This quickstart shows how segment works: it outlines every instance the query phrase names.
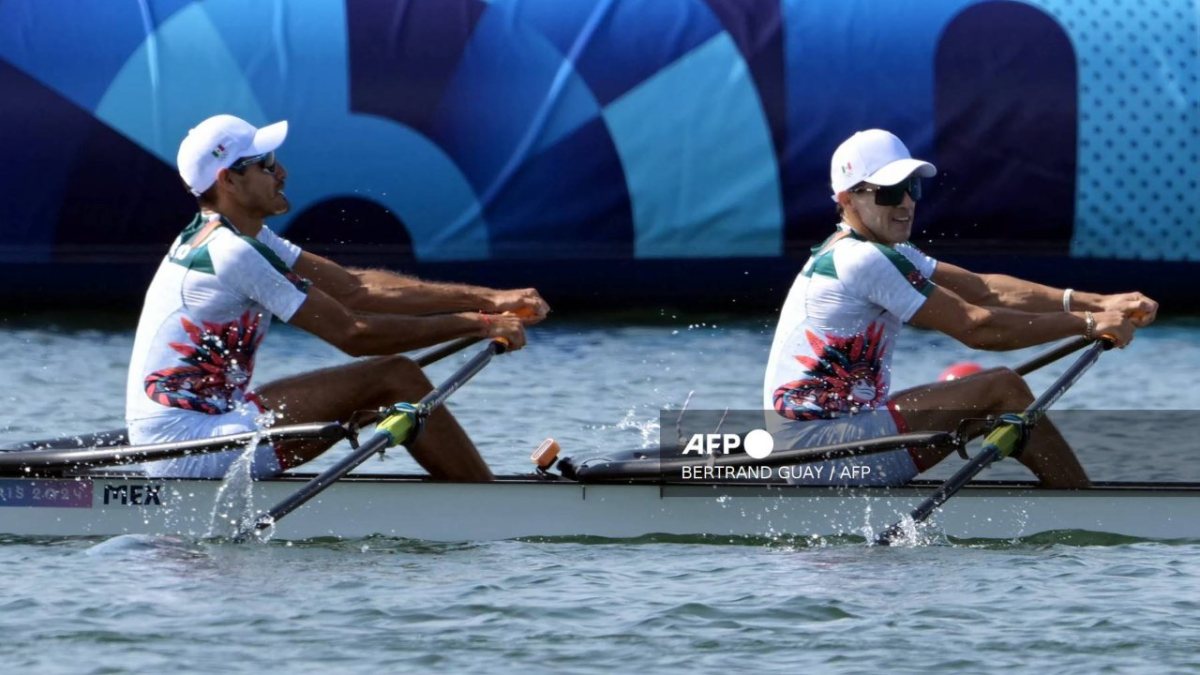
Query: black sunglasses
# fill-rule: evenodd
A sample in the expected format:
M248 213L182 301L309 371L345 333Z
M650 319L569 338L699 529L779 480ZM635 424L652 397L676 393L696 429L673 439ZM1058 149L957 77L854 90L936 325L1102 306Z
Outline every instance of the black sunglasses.
M259 165L263 171L270 174L274 174L277 166L275 156L273 151L259 155L241 158L236 161L230 166L230 170L240 174L244 173L245 169L254 165Z
M922 195L921 181L920 177L913 175L897 184L890 186L862 186L850 189L851 193L875 193L875 204L882 206L896 206L902 203L905 193L909 194L914 202L920 200Z

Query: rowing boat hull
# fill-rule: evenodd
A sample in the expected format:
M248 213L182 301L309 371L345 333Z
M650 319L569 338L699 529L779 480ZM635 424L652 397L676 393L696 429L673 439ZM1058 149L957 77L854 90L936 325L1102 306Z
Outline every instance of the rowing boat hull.
M868 537L904 515L933 489L931 484L888 489L870 488L846 489L759 485L597 484L510 478L491 484L434 483L410 477L373 477L342 480L277 525L274 538L292 540L326 537L356 538L377 535L437 541L458 541L581 536L624 538L654 534L789 537L854 535ZM222 506L216 507L220 481L148 479L134 474L89 478L45 479L0 479L0 533L34 536L108 536L124 534L163 534L190 537L225 536L233 531L227 521L264 510L299 488L302 477L256 482L247 499L222 498ZM1082 530L1151 539L1200 539L1200 485L1117 484L1083 491L1036 490L1013 483L967 487L938 513L933 527L953 537L1008 539L1049 531Z

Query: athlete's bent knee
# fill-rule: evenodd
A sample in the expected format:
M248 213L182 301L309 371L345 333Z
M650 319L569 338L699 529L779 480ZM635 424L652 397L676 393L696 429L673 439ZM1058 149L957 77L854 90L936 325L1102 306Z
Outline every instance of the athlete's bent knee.
M428 380L420 366L411 359L407 357L398 355L387 358L386 365L389 378L394 378L395 381L407 383L415 382L423 384L427 384Z
M1033 400L1033 394L1027 382L1012 369L1005 367L993 369L988 373L995 373L991 393L997 398L998 406L1016 411L1021 410Z

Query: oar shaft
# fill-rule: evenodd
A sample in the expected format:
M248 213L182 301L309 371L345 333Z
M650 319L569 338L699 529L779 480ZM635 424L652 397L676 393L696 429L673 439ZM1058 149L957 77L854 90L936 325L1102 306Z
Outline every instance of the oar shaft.
M974 478L980 471L1001 458L1000 448L996 445L989 445L974 457L909 514L914 523L924 522L937 509ZM879 536L878 543L887 544L903 532L902 525L898 524L893 526Z
M1015 367L1014 371L1018 374L1024 376L1079 350L1091 343L1087 338L1079 337L1064 343Z
M185 456L244 449L248 444L279 440L319 439L335 441L347 438L346 429L337 423L314 423L285 426L212 438L134 446L123 445L76 448L53 447L41 449L6 452L0 450L0 475L46 475L126 464L165 460Z
M1040 395L1025 411L1025 415L1036 415L1038 418L1030 419L1031 424L1045 414L1048 409L1097 361L1100 354L1111 347L1112 343L1102 339L1094 341L1092 347L1063 373L1054 384Z
M492 341L485 350L473 357L458 370L444 385L433 390L419 401L417 405L419 410L431 410L443 404L447 398L487 365L495 354L504 352L504 344L498 341Z
M378 432L361 445L353 452L340 460L331 467L312 479L302 487L258 518L254 527L259 530L265 529L277 521L298 508L355 468L375 453L390 447L392 439L388 433Z
M253 528L259 530L265 529L304 504L376 453L394 445L403 444L411 441L420 427L420 419L442 404L449 395L482 369L495 354L502 353L507 345L499 340L492 340L487 347L462 366L442 384L431 391L411 411L399 412L380 422L380 430L351 453L311 480L294 493L259 517ZM243 532L236 537L240 539L247 533Z
M415 363L422 367L428 366L437 361L454 354L484 339L479 337L463 337L433 348L419 355L414 359Z

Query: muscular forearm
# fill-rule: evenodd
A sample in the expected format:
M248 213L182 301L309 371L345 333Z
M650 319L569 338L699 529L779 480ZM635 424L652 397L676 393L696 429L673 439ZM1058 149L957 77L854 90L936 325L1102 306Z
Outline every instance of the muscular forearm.
M1063 312L1062 302L1063 290L1005 275L995 274L980 275L989 292L981 304L991 307L999 307L1036 313L1051 312ZM1097 309L1097 307L1075 306L1074 301L1071 309Z
M978 313L972 317L971 327L964 342L977 349L1000 351L1029 347L1065 338L1084 335L1087 321L1083 312L1062 313L1060 305L1058 312L1031 312L1000 307L978 308Z
M388 271L355 269L351 271L359 281L359 288L343 302L356 311L416 316L468 311L491 311L494 305L493 297L495 292L491 289L460 284L431 282L397 274Z
M387 355L422 348L464 336L476 336L483 337L488 334L488 323L475 314L448 314L424 317L360 313L355 316L353 329L341 346L344 351L353 356Z

